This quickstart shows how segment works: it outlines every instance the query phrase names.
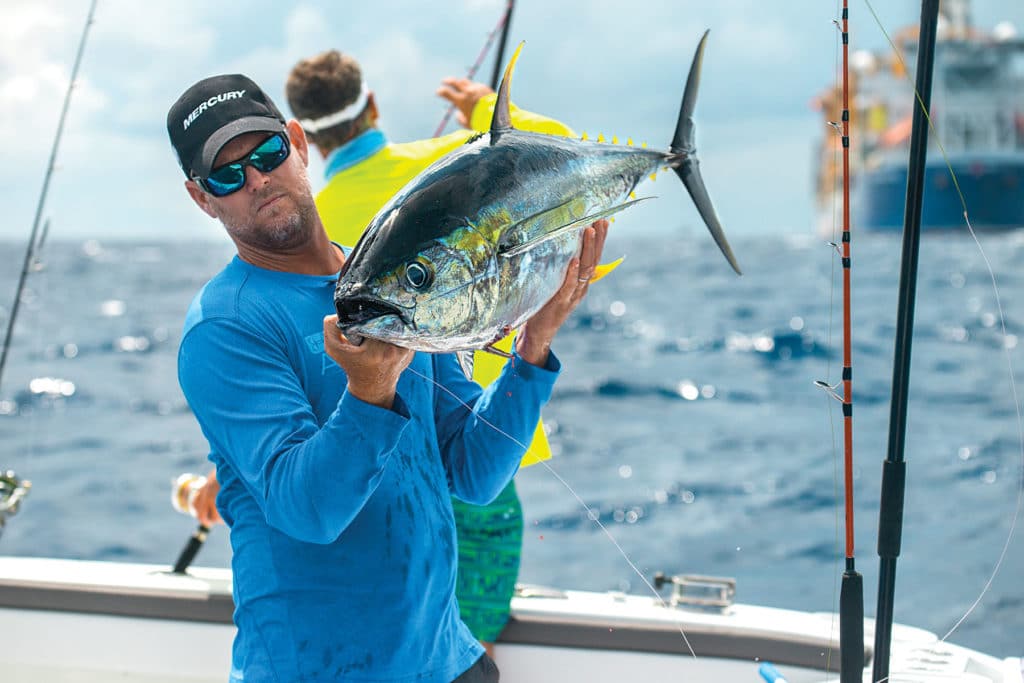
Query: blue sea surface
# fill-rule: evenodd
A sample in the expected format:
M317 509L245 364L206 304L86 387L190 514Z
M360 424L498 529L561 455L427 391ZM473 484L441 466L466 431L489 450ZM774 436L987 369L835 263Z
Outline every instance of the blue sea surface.
M732 241L745 276L735 277L707 236L692 234L668 238L611 236L606 254L627 256L625 264L592 291L555 343L565 369L544 415L555 456L548 464L571 486L572 493L542 464L517 476L527 523L520 581L564 587L648 593L648 588L591 517L599 519L648 581L657 571L736 577L737 601L806 610L835 610L843 567L842 406L814 382L838 383L841 371L841 271L835 251L819 238L749 237ZM31 495L0 537L0 553L171 564L196 524L170 507L170 483L180 472L207 472L206 444L176 382L176 355L184 313L194 294L234 253L227 243L53 243L46 246L40 266L30 274L0 395L0 466L33 481ZM897 573L896 620L945 634L979 599L1010 537L1001 569L972 613L949 639L1000 656L1024 656L1024 541L1010 533L1022 486L1021 435L1009 363L1022 364L1018 340L1024 315L1024 234L986 235L980 240L996 274L1008 335L1002 334L994 291L983 257L968 235L928 235L921 247L906 444L908 471L903 545ZM864 574L867 615L875 614L880 473L887 448L901 243L895 236L861 234L853 243L853 345L856 543L857 569ZM0 243L0 322L6 323L23 253L22 244ZM216 528L196 564L226 567L231 555L225 528Z

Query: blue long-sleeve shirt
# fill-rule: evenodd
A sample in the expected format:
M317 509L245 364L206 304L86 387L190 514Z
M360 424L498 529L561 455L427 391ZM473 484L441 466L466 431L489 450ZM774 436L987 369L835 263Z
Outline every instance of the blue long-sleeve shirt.
M210 445L221 488L216 505L230 529L233 559L236 634L231 681L248 683L340 680L448 683L471 665L483 651L459 618L454 592L457 553L450 494L476 504L491 501L513 476L559 371L553 354L544 369L514 357L487 391L465 379L453 356L417 354L399 380L394 406L388 411L347 394L345 372L323 351L323 317L333 311L334 276L311 276L260 269L237 257L200 291L189 310L179 354L179 381Z

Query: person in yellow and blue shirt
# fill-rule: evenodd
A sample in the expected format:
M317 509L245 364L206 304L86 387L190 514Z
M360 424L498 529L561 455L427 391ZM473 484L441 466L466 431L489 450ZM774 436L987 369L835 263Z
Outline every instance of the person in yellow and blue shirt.
M342 245L353 246L377 211L404 185L432 163L467 141L472 135L489 129L496 96L488 86L466 79L446 78L436 93L456 106L458 121L466 128L435 138L399 143L391 142L378 126L379 106L363 75L359 62L350 55L331 50L300 61L290 72L286 85L287 102L312 144L324 158L326 185L314 198L329 238ZM518 574L523 528L522 509L512 480L492 503L478 507L453 498L458 544L457 598L462 619L493 656L492 646L509 618L509 606ZM565 136L573 135L572 130L560 122L511 106L512 122L519 129ZM484 387L497 378L505 360L492 354L476 352L473 379ZM550 458L549 446L540 422L522 464L528 464ZM498 346L507 350L511 337Z

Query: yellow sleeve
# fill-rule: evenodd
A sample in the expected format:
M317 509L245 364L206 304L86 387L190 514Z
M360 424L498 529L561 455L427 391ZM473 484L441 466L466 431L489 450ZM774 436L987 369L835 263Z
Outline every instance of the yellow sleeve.
M332 240L346 246L354 246L372 218L397 191L435 160L462 144L472 133L466 130L460 130L441 137L406 143L390 144L373 156L334 175L315 198L316 205L327 233Z
M514 103L510 105L510 113L513 125L519 129L528 131L568 137L575 137L573 130L559 121L519 108ZM480 98L473 110L470 122L472 129L479 132L489 131L497 96L495 92Z

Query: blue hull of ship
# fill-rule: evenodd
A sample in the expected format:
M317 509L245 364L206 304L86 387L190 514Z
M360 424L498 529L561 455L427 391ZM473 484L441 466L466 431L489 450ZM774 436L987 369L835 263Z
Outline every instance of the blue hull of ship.
M1009 230L1024 227L1024 156L955 160L951 163L966 204L971 225L977 230ZM903 231L907 178L907 167L890 165L862 172L854 194L851 215L854 227L878 231ZM937 161L930 159L926 166L921 226L922 231L966 229L960 196L942 157Z

